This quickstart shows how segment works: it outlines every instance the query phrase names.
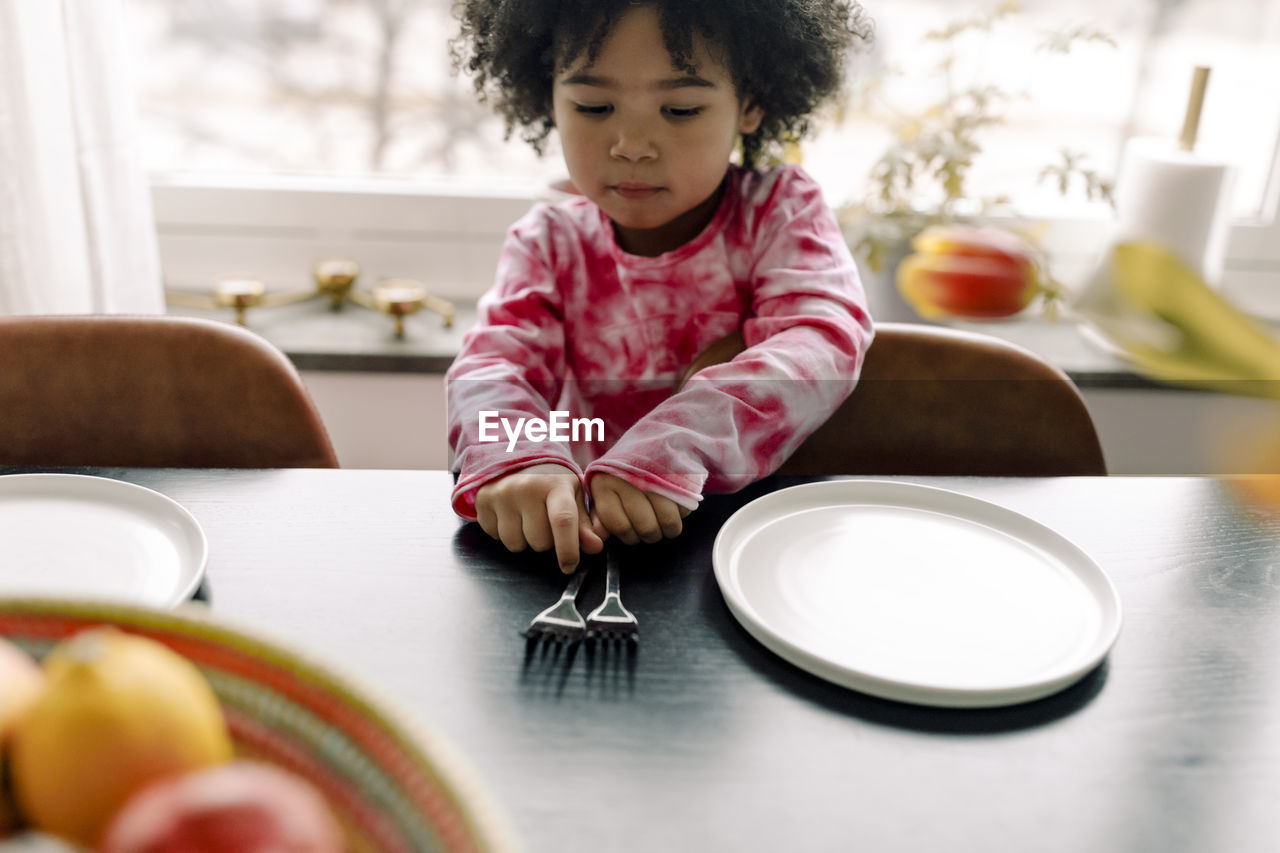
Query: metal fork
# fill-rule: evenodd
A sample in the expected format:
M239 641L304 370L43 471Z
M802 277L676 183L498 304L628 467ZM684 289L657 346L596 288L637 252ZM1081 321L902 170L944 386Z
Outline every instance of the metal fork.
M576 605L576 598L589 571L585 563L574 572L558 601L534 617L525 633L525 637L530 641L543 640L558 644L572 644L582 641L586 631L586 624Z
M611 547L607 557L605 598L599 606L589 613L586 622L586 635L589 639L604 638L619 638L633 643L638 641L638 621L634 615L624 607L620 599L620 586L619 581L620 571L618 554Z

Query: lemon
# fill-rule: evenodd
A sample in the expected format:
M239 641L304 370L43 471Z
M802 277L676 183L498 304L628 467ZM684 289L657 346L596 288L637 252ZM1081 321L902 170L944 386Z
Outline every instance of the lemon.
M92 847L110 818L134 792L158 779L225 762L232 758L232 746L217 699L196 666L158 642L111 628L97 628L82 632L56 646L45 659L46 686L14 728L11 747L11 769L14 794L21 811L34 827Z
M4 764L7 758L7 747L10 730L17 719L37 696L43 685L44 679L41 669L34 660L13 644L0 638L0 836L11 831L17 822L4 781L5 777Z

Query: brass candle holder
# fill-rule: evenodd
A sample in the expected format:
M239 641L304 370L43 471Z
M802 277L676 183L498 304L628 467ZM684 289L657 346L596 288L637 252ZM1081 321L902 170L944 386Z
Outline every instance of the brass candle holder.
M313 277L317 287L317 292L328 296L332 308L339 310L352 293L353 287L359 276L360 270L358 264L346 259L328 259L318 262L313 268Z
M424 307L427 296L426 289L417 281L398 279L381 281L374 287L374 298L377 309L395 318L395 334L399 337L404 335L404 318L418 312Z
M232 276L220 278L214 283L214 300L218 307L230 307L235 311L237 324L245 325L247 309L262 304L266 290L265 283L259 280L246 277Z
M348 301L393 317L395 338L403 338L405 334L405 318L424 309L440 314L445 328L452 326L456 307L450 302L430 294L424 285L414 280L401 278L384 279L376 284L371 293L355 288L360 274L359 264L349 259L331 258L318 261L311 271L316 288L309 290L269 292L265 282L250 275L226 275L215 280L211 295L179 290L166 290L166 300L169 304L208 309L229 308L234 310L236 324L247 325L247 312L252 308L266 308L318 298L327 299L332 310L340 310Z

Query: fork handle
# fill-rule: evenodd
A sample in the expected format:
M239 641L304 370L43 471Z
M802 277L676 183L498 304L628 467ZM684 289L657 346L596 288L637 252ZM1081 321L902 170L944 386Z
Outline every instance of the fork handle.
M570 578L561 597L562 600L574 601L576 598L584 582L589 570L585 565L580 564Z
M606 564L606 576L605 597L620 598L620 571L618 563L618 556L610 554Z

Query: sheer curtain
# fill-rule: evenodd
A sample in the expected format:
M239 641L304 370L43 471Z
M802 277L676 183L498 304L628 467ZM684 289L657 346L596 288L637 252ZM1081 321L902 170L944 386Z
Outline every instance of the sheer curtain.
M0 0L0 313L163 313L163 294L149 189L139 160L134 93L129 80L120 0Z

